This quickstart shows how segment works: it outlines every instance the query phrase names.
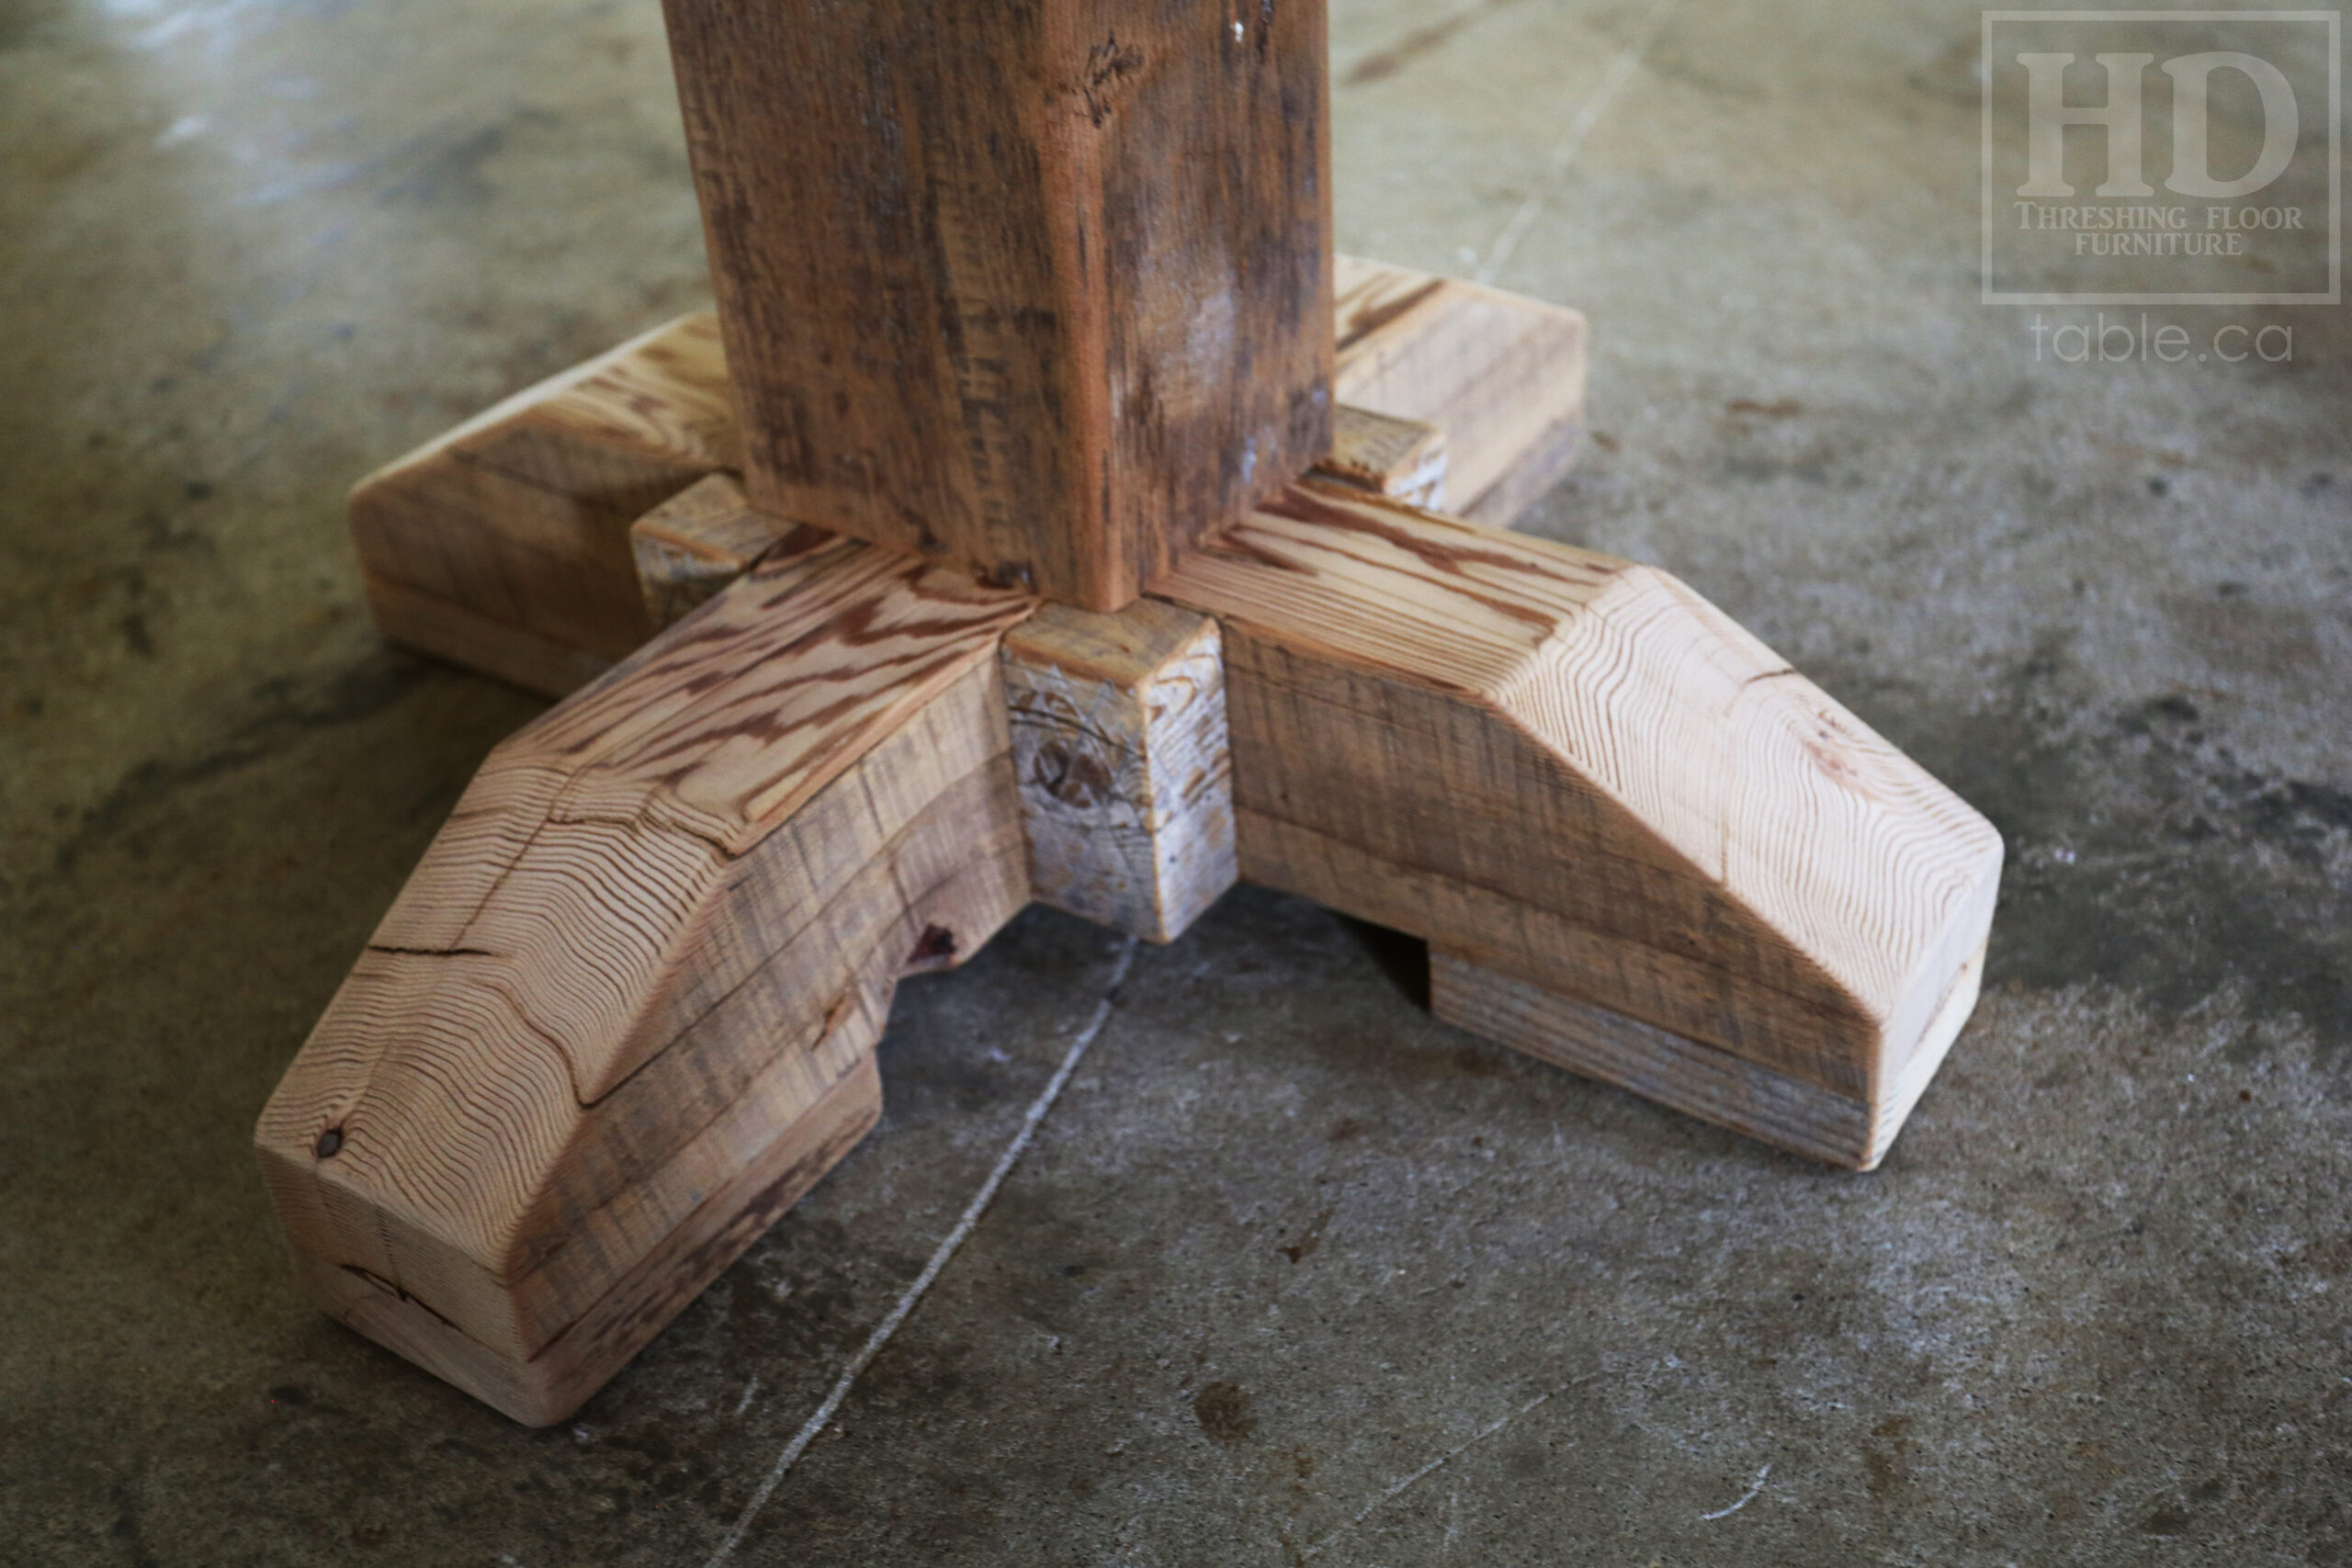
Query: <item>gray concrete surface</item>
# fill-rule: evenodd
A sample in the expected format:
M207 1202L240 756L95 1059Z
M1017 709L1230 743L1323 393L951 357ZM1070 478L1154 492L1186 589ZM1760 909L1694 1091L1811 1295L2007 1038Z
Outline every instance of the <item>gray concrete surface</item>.
M1670 14L1610 0L1334 0L1340 232L1351 252L1474 272L1532 197L1498 283L1586 308L1597 333L1593 450L1531 525L1668 566L1704 590L1991 814L2013 846L1984 1005L1881 1173L1830 1174L1448 1032L1414 1005L1410 945L1262 892L1237 892L1180 945L1145 952L1095 1049L975 1237L753 1523L735 1559L755 1563L2274 1563L2352 1562L2352 450L2343 310L2157 310L2189 325L2290 323L2290 364L2076 366L2034 361L2025 310L1976 303L1976 11L1951 5L1683 6ZM380 648L362 614L338 502L354 476L507 391L707 297L696 225L652 0L9 0L0 22L0 1560L35 1564L698 1563L975 1189L1105 983L1111 939L1034 911L964 972L911 985L882 1053L890 1109L878 1134L565 1428L522 1431L311 1313L291 1287L246 1145L256 1108L485 749L535 709L520 694ZM1565 163L1563 142L1627 48L1645 52Z

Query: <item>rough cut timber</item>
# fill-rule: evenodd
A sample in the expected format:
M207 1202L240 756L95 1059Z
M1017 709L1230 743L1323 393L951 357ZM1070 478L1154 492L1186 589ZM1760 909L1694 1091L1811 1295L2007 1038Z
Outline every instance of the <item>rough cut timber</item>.
M1579 313L1462 281L1340 256L1337 260L1337 373L1333 389L1339 402L1432 425L1448 436L1447 506L1468 519L1506 527L1567 471L1582 437L1586 374L1586 323Z
M1336 411L1333 448L1317 466L1318 474L1419 506L1441 510L1444 504L1449 459L1444 433L1432 425L1341 404Z
M1161 592L1222 625L1241 875L1428 939L1441 955L1440 1016L1812 1156L1858 1168L1874 1164L1972 1005L2002 855L1999 836L1974 811L1681 583L1650 568L1453 521L1339 487L1301 484L1182 564ZM1744 1098L1718 1087L1726 1073L1747 1084ZM1817 1108L1782 1114L1774 1095Z
M1171 942L1205 911L1238 877L1220 638L1215 620L1145 599L1114 615L1049 604L1008 634L1003 646L1003 677L1036 899L1154 942Z
M616 1369L870 1126L878 1107L870 1057L900 973L950 964L975 950L1027 901L1026 855L999 672L998 644L1034 602L894 552L803 528L783 540L749 577L493 751L270 1100L255 1134L274 1199L310 1288L327 1310L524 1422L560 1420Z
M963 561L995 581L1098 611L1121 608L1185 546L1307 468L1329 446L1333 366L1325 0L1237 6L1122 0L889 0L825 6L666 0L670 37L746 449L748 490L765 510L863 538Z
M652 631L639 593L628 531L637 517L708 472L740 465L740 446L713 318L703 314L668 324L509 399L362 480L351 495L350 524L373 612L385 635L546 692L570 691L642 643Z
M628 530L642 513L714 471L740 469L739 442L715 315L692 314L525 391L360 483L351 499L354 531L379 626L393 640L554 696L578 688L650 634L641 592L669 593L672 571L696 577L686 561L660 565L643 590ZM1559 418L1516 418L1519 407L1581 411L1585 376L1583 321L1575 311L1462 284L1432 289L1429 276L1340 257L1352 294L1342 299L1339 379L1376 400L1338 409L1327 472L1409 500L1433 480L1426 428L1441 439L1446 467L1486 478L1481 520L1504 525L1497 497L1540 494L1575 444L1558 440ZM1525 378L1532 364L1545 378L1521 388L1514 406L1486 424L1425 425L1417 410L1477 414L1480 367ZM1363 321L1347 330L1351 299Z

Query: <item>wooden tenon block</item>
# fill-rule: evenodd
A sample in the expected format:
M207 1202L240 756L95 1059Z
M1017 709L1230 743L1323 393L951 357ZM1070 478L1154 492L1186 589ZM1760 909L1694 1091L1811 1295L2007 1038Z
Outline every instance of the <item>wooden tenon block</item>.
M1425 423L1447 433L1449 447L1443 506L1470 520L1506 527L1566 474L1579 446L1583 430L1588 331L1581 314L1468 282L1341 256L1336 261L1338 370L1333 389L1340 403Z
M601 1384L863 1134L879 1111L872 1054L899 975L967 956L1027 901L1026 854L999 671L998 643L1035 602L883 548L802 528L699 613L493 750L269 1101L255 1134L271 1192L309 1290L334 1315L525 1423L560 1420Z
M628 530L647 615L657 630L675 623L749 570L762 555L791 531L792 525L755 508L733 474L714 472L637 520Z
M1113 615L1047 604L1007 635L1001 648L1001 668L1034 897L1153 942L1173 942L1237 879L1220 644L1215 621L1145 598ZM749 570L794 528L754 508L733 475L713 474L639 521L633 529L649 608L662 626L673 624Z
M1137 0L874 0L841 6L753 6L740 0L665 0L670 35L755 501L776 514L967 563L992 580L1098 611L1121 608L1183 547L1303 471L1329 447L1331 413L1331 230L1324 0L1236 6Z
M1113 615L1049 604L1006 636L1002 669L1015 762L1030 849L1034 897L1069 912L1155 942L1171 942L1213 904L1238 877L1221 645L1216 621L1147 598Z
M1222 626L1241 876L1430 940L1441 1018L1819 1160L1866 1168L1880 1158L1973 1005L2002 855L1999 835L1965 804L1687 587L1655 569L1458 522L1336 486L1300 484L1181 564L1161 592Z

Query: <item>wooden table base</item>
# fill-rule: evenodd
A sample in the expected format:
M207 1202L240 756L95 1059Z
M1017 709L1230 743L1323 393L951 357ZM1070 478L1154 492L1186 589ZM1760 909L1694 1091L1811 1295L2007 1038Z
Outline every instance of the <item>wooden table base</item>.
M1444 279L1343 261L1338 295L1337 448L1322 468L1188 553L1123 611L1091 612L766 514L746 495L719 343L708 317L686 318L506 402L361 484L352 515L373 608L389 637L566 698L492 753L267 1106L256 1140L307 1288L333 1314L526 1423L567 1416L860 1138L879 1112L872 1055L900 975L961 963L1033 897L1154 941L1172 941L1238 877L1289 890L1430 941L1435 1011L1452 1023L1815 1159L1866 1169L1882 1156L1973 1006L2002 849L1983 818L1690 590L1659 571L1430 511L1447 496L1498 524L1559 474L1581 423L1584 326L1576 314Z

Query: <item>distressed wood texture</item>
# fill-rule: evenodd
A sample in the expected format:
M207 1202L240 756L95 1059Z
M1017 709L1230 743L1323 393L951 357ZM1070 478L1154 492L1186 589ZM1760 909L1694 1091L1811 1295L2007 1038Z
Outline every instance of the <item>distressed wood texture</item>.
M1587 350L1586 322L1578 312L1454 279L1340 256L1337 261L1337 365L1334 395L1341 403L1435 426L1448 436L1447 506L1468 519L1506 527L1564 476L1573 461L1583 430Z
M1444 432L1419 421L1401 419L1343 404L1335 412L1333 448L1317 467L1320 476L1363 488L1414 505L1441 510L1444 504L1449 459Z
M1007 635L1001 656L1013 753L1030 846L1033 896L1074 914L1157 942L1173 941L1234 882L1237 874L1220 637L1215 620L1146 599L1113 615L1051 604Z
M870 1059L899 975L967 955L1027 901L1026 857L996 650L1033 602L898 553L802 528L782 541L748 577L492 753L262 1114L255 1137L277 1208L311 1291L328 1311L526 1423L560 1420L620 1366L871 1124L878 1104Z
M791 525L754 507L735 475L714 472L631 524L629 535L646 611L656 630L674 624L751 569L759 557L791 531Z
M714 319L706 313L675 321L511 398L361 480L350 497L350 524L374 615L386 636L543 691L570 691L642 643L652 630L639 593L628 530L638 517L713 469L741 466L740 445Z
M364 480L354 493L351 515L373 610L384 635L418 649L555 696L582 685L663 623L649 599L679 612L718 574L707 557L651 555L630 532L638 517L717 470L740 471L739 442L716 315L705 311L667 324L598 359L526 390ZM1453 288L1428 288L1429 276L1340 257L1354 293L1341 303L1338 378L1373 400L1340 407L1325 468L1334 476L1430 506L1461 491L1436 486L1435 460L1464 465L1488 492L1541 493L1567 449L1548 437L1555 422L1507 417L1474 426L1430 423L1426 411L1480 413L1461 382L1488 366L1512 378L1519 405L1581 408L1584 380L1582 321L1572 311L1482 289L1477 310L1462 310ZM1379 318L1349 332L1349 310Z
M1978 998L1984 948L1970 956L1920 1043L1896 1070L1885 1074L1870 1099L1849 1095L1478 964L1433 942L1430 951L1430 1009L1437 1017L1459 1028L1764 1142L1826 1163L1865 1170L1876 1168L1948 1052Z
M1584 1027L1523 992L1468 986L1451 970L1439 1006L1460 1022L1804 1152L1854 1167L1874 1160L1970 1005L1997 880L2001 840L1976 813L1684 585L1654 569L1441 517L1334 486L1301 484L1182 565L1161 591L1222 624L1241 875L1429 939L1449 961L1601 1010L1713 1055L1642 1070L1541 1042ZM1850 1104L1837 1135L1793 1133L1763 1115L1724 1111L1721 1091L1698 1085L1723 1055Z
M1308 468L1329 446L1332 365L1331 226L1324 0L1237 7L1125 0L876 0L861 5L779 6L745 0L665 0L670 37L746 447L748 489L765 510L900 548L940 555L1053 599L1099 610L1119 609L1182 548Z

